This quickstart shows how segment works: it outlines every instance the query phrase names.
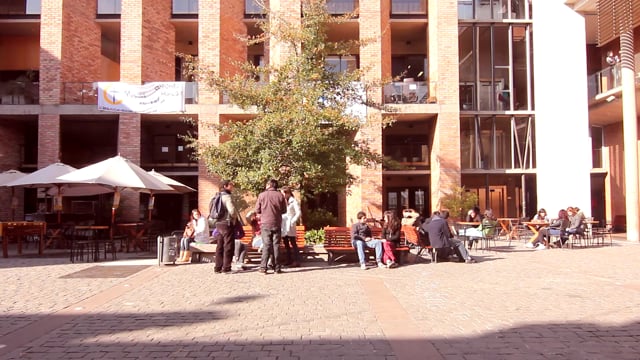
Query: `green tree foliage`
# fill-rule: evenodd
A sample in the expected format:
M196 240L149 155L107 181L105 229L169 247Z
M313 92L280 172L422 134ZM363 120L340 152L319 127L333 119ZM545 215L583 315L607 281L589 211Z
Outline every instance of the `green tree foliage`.
M326 29L328 25L348 21L353 15L335 17L327 13L325 0L303 0L303 16L293 22L265 9L266 18L257 25L263 30L261 35L246 39L249 46L266 42L283 44L290 49L290 56L279 65L258 67L248 62L235 64L241 69L238 75L230 76L209 71L199 74L210 86L227 95L232 103L256 115L250 119L239 121L228 121L213 125L221 139L219 145L198 144L199 155L206 163L209 171L223 178L230 178L243 190L257 193L263 190L266 180L274 178L285 184L298 188L304 194L311 190L316 193L335 191L353 183L357 178L349 172L349 165L372 166L382 163L381 155L372 150L366 140L355 135L369 120L350 111L353 104L380 109L376 103L366 100L363 94L377 84L361 82L363 70L339 72L326 67L325 62L328 55L349 55L362 44L360 40L329 42ZM270 79L261 83L255 79Z
M467 191L465 187L455 186L440 199L441 207L450 211L451 216L462 219L464 215L464 212L470 209L478 203L478 195L474 192Z

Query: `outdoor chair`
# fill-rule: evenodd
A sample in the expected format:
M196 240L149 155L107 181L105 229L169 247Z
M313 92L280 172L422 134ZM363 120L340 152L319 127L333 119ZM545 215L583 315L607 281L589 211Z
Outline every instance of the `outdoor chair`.
M421 256L422 252L426 250L430 254L431 258L431 263L436 261L435 253L432 249L430 245L418 232L415 227L408 225L402 225L402 232L404 233L404 237L405 241L413 246L413 248L417 249L417 253L415 254L414 263L418 261L417 260L422 258Z

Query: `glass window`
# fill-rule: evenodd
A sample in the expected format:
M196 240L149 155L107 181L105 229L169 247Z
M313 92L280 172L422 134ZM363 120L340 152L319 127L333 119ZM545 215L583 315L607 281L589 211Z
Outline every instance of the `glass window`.
M427 15L427 7L426 0L391 0L391 15Z
M198 0L173 0L173 14L198 14Z
M531 19L531 0L458 0L458 19L496 20Z
M592 126L590 129L592 146L592 168L602 168L603 166L602 152L604 140L603 142L603 128L601 127Z
M245 0L245 14L258 15L263 14L264 10L258 3L257 0Z
M343 72L352 71L357 69L357 60L355 56L328 56L326 59L326 68L330 71L338 73L339 72Z
M121 0L98 0L98 4L97 13L100 14L121 14Z
M326 0L327 9L328 13L333 14L348 14L352 12L356 9L358 1L356 0Z
M41 14L41 0L27 0L26 5L26 14Z

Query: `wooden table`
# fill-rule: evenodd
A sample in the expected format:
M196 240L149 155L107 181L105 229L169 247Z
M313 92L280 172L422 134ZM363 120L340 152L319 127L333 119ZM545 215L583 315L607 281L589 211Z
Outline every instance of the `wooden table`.
M545 221L527 221L521 223L525 225L533 232L533 236L527 241L533 243L537 237L540 229L544 227L549 225L549 222Z
M519 218L498 218L497 220L500 225L502 229L500 233L500 235L507 235L509 239L516 239L518 238L517 233L517 228L513 225L517 225L520 220Z
M147 229L146 224L144 223L120 223L115 225L118 228L119 232L127 235L126 248L126 252L129 252L130 245L134 250L138 248L143 251L145 250L142 239Z
M18 255L22 255L22 240L25 235L39 235L39 241L38 254L41 255L43 254L46 229L46 222L35 222L19 221L17 222L0 222L0 240L2 243L3 258L8 258L8 248L9 238L17 238L17 251Z

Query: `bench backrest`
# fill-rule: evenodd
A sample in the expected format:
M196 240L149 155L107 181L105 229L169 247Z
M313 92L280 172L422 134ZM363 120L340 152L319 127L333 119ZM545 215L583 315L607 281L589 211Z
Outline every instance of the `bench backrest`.
M325 235L324 246L326 247L352 247L351 240L351 229L348 227L324 227Z
M296 226L296 243L299 249L304 248L305 244L305 238L304 238L306 230L304 225ZM252 241L254 236L252 228L250 225L244 225L243 227L245 235L240 241L250 246L252 245Z

